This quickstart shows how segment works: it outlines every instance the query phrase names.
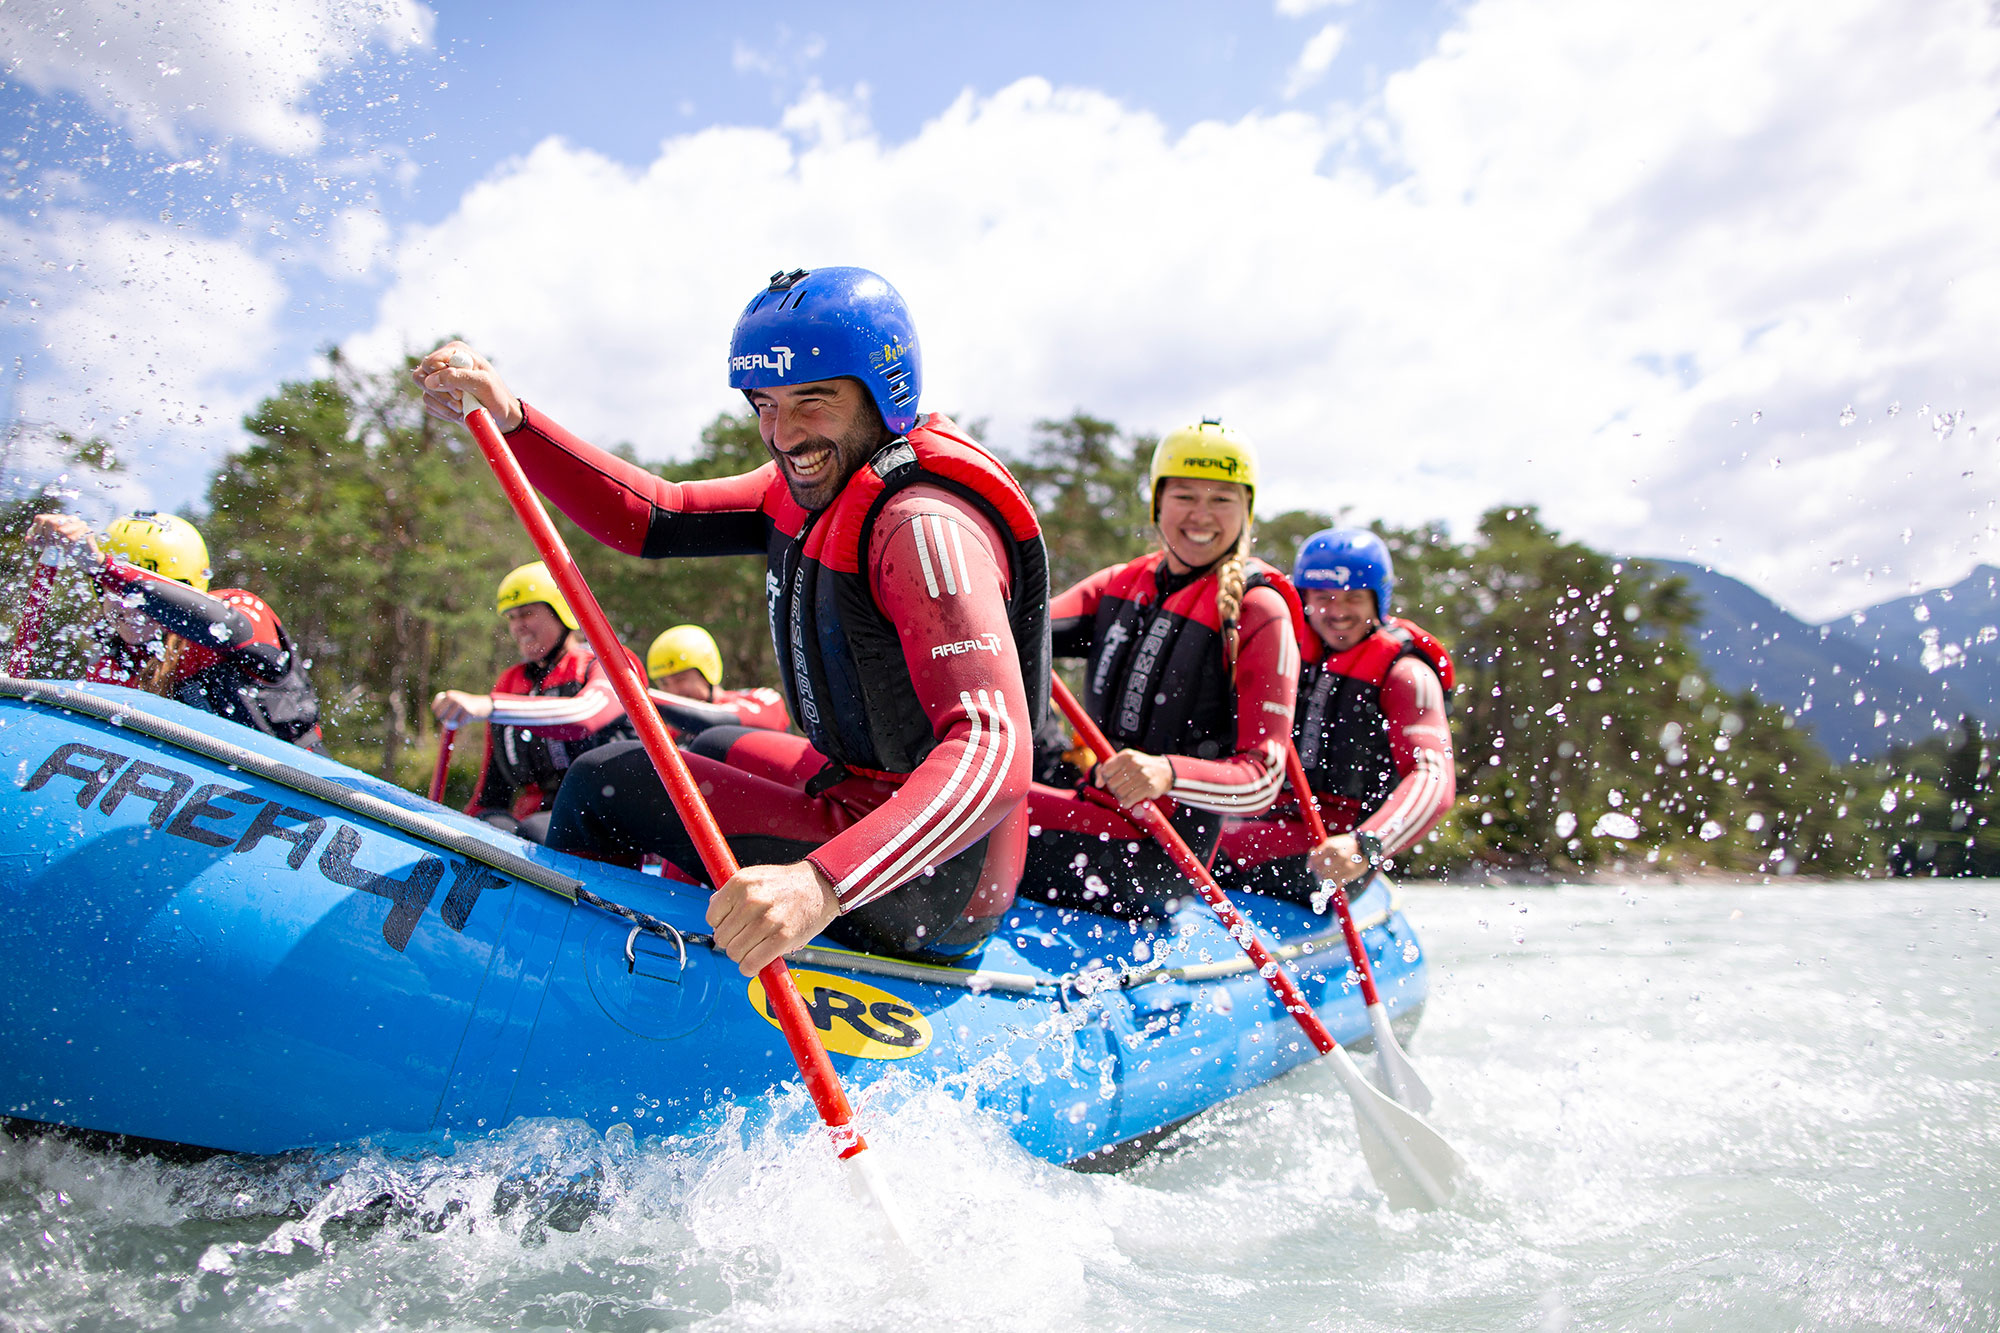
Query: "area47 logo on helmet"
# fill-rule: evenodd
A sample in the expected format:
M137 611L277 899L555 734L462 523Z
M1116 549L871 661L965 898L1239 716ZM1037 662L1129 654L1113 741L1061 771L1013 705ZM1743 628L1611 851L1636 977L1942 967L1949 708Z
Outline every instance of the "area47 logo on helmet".
M788 346L772 346L768 352L735 355L730 358L730 371L767 369L773 371L781 378L787 374L793 361L793 350Z

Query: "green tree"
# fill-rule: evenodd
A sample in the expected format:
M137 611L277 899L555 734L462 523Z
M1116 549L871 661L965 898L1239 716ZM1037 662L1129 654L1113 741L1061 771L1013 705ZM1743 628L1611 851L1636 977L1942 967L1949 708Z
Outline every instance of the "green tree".
M244 419L253 444L227 461L211 480L205 526L219 584L246 586L271 602L306 659L323 706L330 748L352 758L371 753L384 776L400 775L408 747L432 734L428 700L446 686L484 688L510 653L490 601L498 574L521 560L526 543L467 435L423 415L415 386L403 371L363 373L335 350L326 378L285 384Z
M1135 558L1151 546L1151 520L1144 486L1157 438L1150 436L1124 436L1114 424L1079 411L1065 420L1039 420L1026 457L1009 459L1008 465L1036 507L1049 553L1051 590L1058 593L1103 567Z
M1403 606L1447 643L1457 666L1452 725L1459 767L1459 801L1430 851L1433 867L1479 861L1506 866L1568 868L1655 865L1665 868L1853 872L1873 865L1869 841L1852 819L1852 787L1782 710L1713 688L1685 635L1699 613L1683 582L1559 537L1530 506L1489 510L1471 544L1456 548L1438 528L1387 533L1404 583Z
M764 587L766 558L762 553L741 556L638 560L604 546L560 516L557 523L620 637L642 658L656 634L677 623L700 623L715 637L723 660L725 686L776 685L776 673L768 626ZM702 430L693 459L657 469L667 480L684 481L733 476L753 471L769 461L753 414L720 414ZM614 450L631 462L630 447Z
M96 658L102 623L97 588L72 564L55 565L48 576L36 649L22 669L46 678L75 678ZM24 540L35 515L63 510L63 494L54 487L40 486L28 494L0 501L0 624L0 666L10 661L36 578L39 554ZM108 441L96 436L85 437L36 423L15 423L0 434L0 472L23 453L55 454L71 468L104 477L125 470Z
M1978 719L1962 718L1952 732L1913 746L1899 747L1871 766L1880 792L1866 808L1876 839L1887 848L1891 871L1898 876L1947 877L2000 877L2000 781L1996 781L1994 744Z

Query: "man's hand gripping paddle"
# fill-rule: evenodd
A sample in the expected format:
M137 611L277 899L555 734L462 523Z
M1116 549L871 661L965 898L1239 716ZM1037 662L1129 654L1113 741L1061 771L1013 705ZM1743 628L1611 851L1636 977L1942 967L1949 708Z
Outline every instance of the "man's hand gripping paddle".
M1378 1058L1378 1066L1392 1098L1420 1113L1430 1111L1434 1097L1421 1074L1400 1046L1374 981L1372 970L1343 886L1324 880L1321 887L1330 897L1339 919L1367 1010ZM1286 745L1287 776L1299 800L1302 815L1315 847L1327 841L1327 834L1297 750L1288 737ZM1380 839L1369 833L1356 838L1372 874L1378 872L1383 859Z
M1293 978L1272 955L1155 802L1150 800L1127 808L1195 886L1320 1053L1329 1057L1353 1104L1363 1152L1374 1179L1393 1207L1431 1209L1447 1203L1465 1166L1462 1158L1441 1136L1414 1113L1377 1091L1354 1065L1299 990ZM1080 737L1102 760L1116 752L1061 679L1052 679L1053 697Z
M715 885L723 885L740 869L623 647L488 411L461 389L460 406L465 421L542 558L582 626ZM876 1174L864 1139L852 1125L852 1110L787 966L778 958L757 974L809 1093L832 1138L839 1157L848 1164L854 1192L874 1203L896 1243L905 1244L905 1231ZM462 350L453 355L454 368L473 368L475 362Z

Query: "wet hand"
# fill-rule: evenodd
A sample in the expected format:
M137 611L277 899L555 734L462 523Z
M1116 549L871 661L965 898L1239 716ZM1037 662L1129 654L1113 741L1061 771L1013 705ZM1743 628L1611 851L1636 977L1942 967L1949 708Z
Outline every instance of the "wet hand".
M32 521L27 539L31 545L40 546L57 545L67 547L71 555L90 564L102 563L103 559L95 534L89 524L74 515L49 513L36 515Z
M1342 834L1328 839L1312 851L1309 858L1314 873L1324 883L1328 882L1344 887L1363 876L1368 871L1368 862L1360 853L1356 839L1352 834Z
M784 955L806 944L839 915L840 905L832 886L811 863L745 866L712 896L705 916L718 946L748 978Z
M1109 793L1123 805L1129 807L1166 794L1173 784L1173 771L1170 761L1163 757L1128 749L1119 752L1099 766L1096 777L1097 784Z
M518 428L522 419L520 404L488 362L462 342L454 339L423 357L411 373L423 390L425 411L435 418L456 423L465 420L460 406L460 391L470 392L491 414L502 432ZM461 353L472 365L463 367L452 365L454 357Z
M435 695L431 706L434 713L447 727L457 727L473 721L484 721L491 716L493 705L491 697L458 691L446 691Z

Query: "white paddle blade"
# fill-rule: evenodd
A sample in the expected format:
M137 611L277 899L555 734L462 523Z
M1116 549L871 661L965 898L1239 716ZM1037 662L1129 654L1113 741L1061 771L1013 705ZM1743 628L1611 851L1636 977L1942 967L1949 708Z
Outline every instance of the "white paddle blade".
M880 1176L871 1150L864 1148L845 1159L850 1190L856 1199L872 1206L879 1218L892 1248L911 1254L907 1224Z
M1451 1198L1466 1167L1463 1157L1417 1115L1377 1091L1361 1074L1343 1048L1336 1048L1330 1057L1353 1103L1363 1152L1377 1186L1383 1190L1393 1208L1429 1210L1444 1206Z
M1401 1047L1393 1031L1385 1005L1378 1003L1367 1007L1376 1051L1378 1068L1388 1092L1398 1102L1421 1114L1431 1111L1434 1101L1433 1094L1418 1070Z

